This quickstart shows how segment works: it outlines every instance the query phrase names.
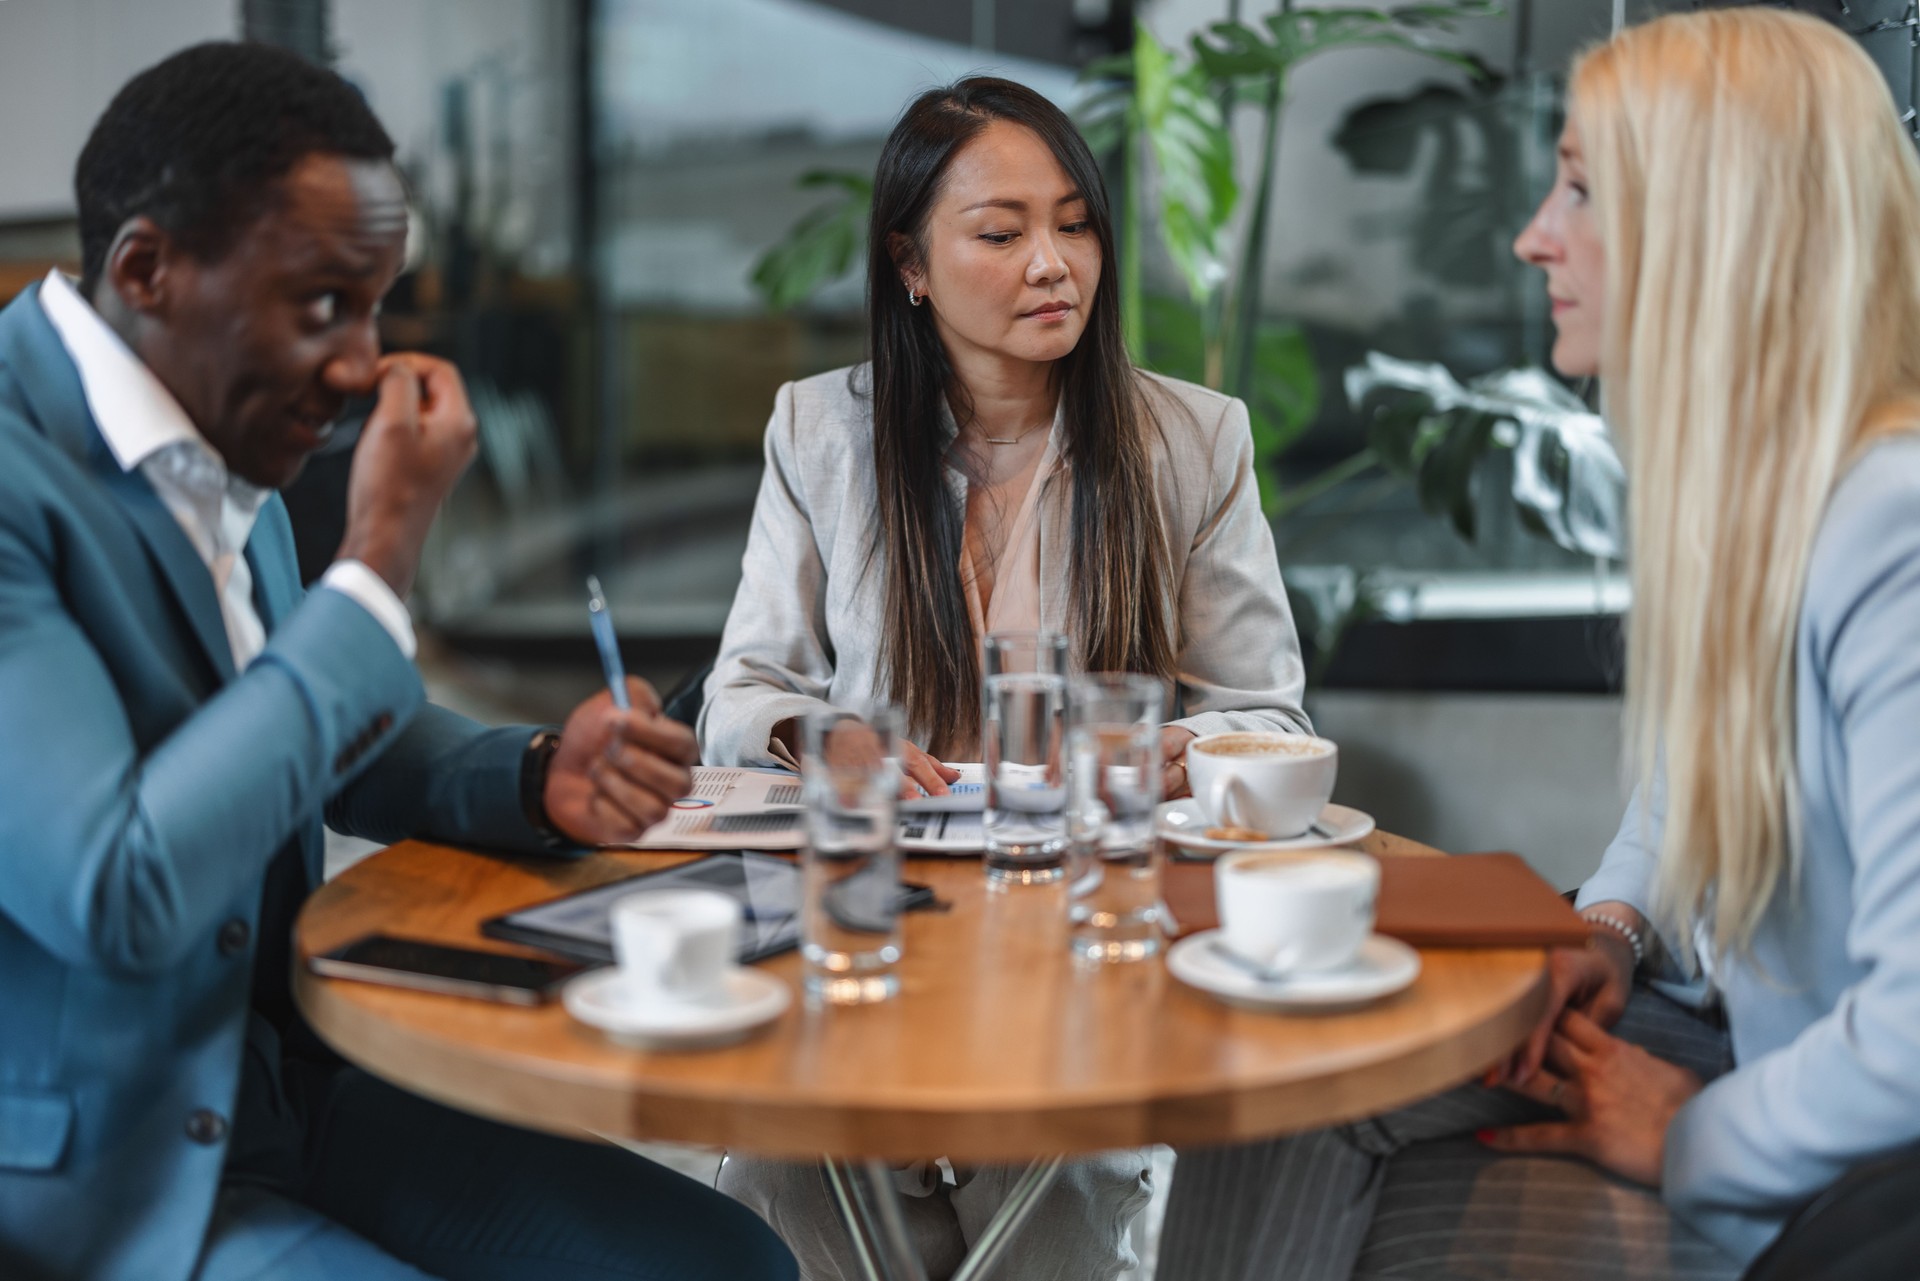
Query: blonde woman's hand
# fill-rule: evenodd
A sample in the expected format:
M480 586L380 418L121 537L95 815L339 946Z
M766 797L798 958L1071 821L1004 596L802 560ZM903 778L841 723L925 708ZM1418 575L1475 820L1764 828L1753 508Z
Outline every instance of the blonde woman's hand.
M1196 736L1191 730L1174 726L1164 726L1161 731L1161 754L1163 762L1163 799L1172 800L1191 795L1191 788L1185 761L1185 748Z
M1532 1075L1515 1092L1565 1112L1567 1120L1480 1131L1476 1137L1487 1146L1502 1152L1579 1155L1619 1175L1656 1189L1661 1184L1666 1136L1676 1112L1704 1088L1698 1076L1612 1035L1577 1010L1567 1011L1548 1043L1547 1068Z
M1622 1015L1632 989L1634 956L1630 945L1617 932L1595 925L1585 948L1554 948L1549 951L1549 997L1541 1018L1526 1042L1508 1058L1491 1069L1482 1082L1489 1086L1518 1087L1540 1070L1551 1038L1566 1010L1579 1011L1603 1029L1612 1027Z
M949 794L949 785L960 778L960 771L941 762L913 743L902 741L900 754L903 776L899 799L910 800L925 795L932 796Z

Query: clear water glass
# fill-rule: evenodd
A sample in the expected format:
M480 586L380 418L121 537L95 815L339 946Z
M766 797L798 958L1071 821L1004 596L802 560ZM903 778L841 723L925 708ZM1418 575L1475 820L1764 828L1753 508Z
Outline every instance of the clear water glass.
M1073 680L1069 697L1069 832L1071 841L1070 944L1077 957L1089 962L1124 962L1144 959L1158 953L1162 947L1160 857L1153 816L1162 796L1161 727L1165 705L1164 684L1150 677L1125 674L1094 674Z
M990 884L995 888L1060 881L1066 875L1067 839L1064 747L1067 640L1062 634L1047 632L992 633L984 640L982 744L986 789L985 862Z
M888 999L897 992L902 945L898 916L901 891L900 855L895 840L897 800L901 777L899 720L891 709L871 709L859 715L829 711L812 713L803 721L802 781L805 839L801 854L803 880L802 939L805 996L811 1004L864 1004Z

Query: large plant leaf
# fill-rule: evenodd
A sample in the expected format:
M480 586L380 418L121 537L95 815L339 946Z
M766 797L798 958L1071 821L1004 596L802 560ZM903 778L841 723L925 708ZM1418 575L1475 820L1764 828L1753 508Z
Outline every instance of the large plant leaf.
M1129 118L1133 101L1131 81L1132 55L1114 55L1101 59L1082 73L1081 82L1101 85L1083 99L1075 111L1075 122L1095 156L1110 156L1125 147L1129 136Z
M1278 463L1318 416L1322 398L1318 369L1306 334L1297 324L1264 324L1255 341L1251 387L1248 403L1255 454L1255 468L1264 511L1271 518L1279 515L1284 502Z
M1479 78L1491 77L1492 72L1478 56L1439 44L1434 37L1453 33L1462 21L1498 16L1504 11L1497 3L1464 0L1460 3L1398 6L1394 8L1307 8L1272 12L1257 26L1238 21L1214 23L1192 41L1197 62L1215 80L1225 82L1287 74L1299 62L1337 49L1368 46L1399 48L1456 65Z
M770 248L755 264L750 280L774 310L785 310L797 305L822 287L847 275L861 252L872 196L872 180L863 174L844 171L810 171L798 180L802 188L832 188L841 194L839 200L807 212L781 242Z
M1221 252L1221 236L1239 198L1231 136L1204 71L1196 65L1184 66L1142 26L1136 32L1133 62L1134 78L1133 132L1144 139L1160 181L1158 222L1161 237L1196 303L1204 303L1217 292L1228 276Z
M1144 299L1145 356L1147 367L1167 376L1197 383L1202 379L1206 361L1206 336L1201 315L1188 299L1152 293Z
M1427 85L1404 97L1370 100L1347 114L1332 140L1356 172L1373 175L1419 176L1419 206L1410 233L1413 262L1444 284L1473 288L1508 279L1516 267L1510 251L1515 215L1515 194L1504 185L1519 171L1519 140L1510 105L1498 91L1482 85L1464 91L1451 86ZM1390 234L1403 234L1396 224Z
M1475 482L1481 461L1493 440L1498 419L1492 414L1463 410L1456 416L1438 420L1445 423L1421 463L1417 487L1422 507L1431 515L1448 517L1459 536L1471 543L1476 537Z
M1297 53L1285 28L1271 40L1254 27L1242 22L1220 22L1209 25L1204 34L1196 34L1191 41L1198 64L1211 76L1222 81L1261 77L1288 70Z
M1472 485L1480 461L1495 448L1512 449L1515 462L1510 494L1523 523L1568 551L1616 560L1624 553L1624 470L1599 417L1549 375L1537 369L1500 371L1462 385L1443 366L1398 360L1374 352L1363 365L1347 370L1346 391L1355 408L1368 412L1369 443L1385 466L1416 478L1423 508L1451 519L1465 537L1473 537Z

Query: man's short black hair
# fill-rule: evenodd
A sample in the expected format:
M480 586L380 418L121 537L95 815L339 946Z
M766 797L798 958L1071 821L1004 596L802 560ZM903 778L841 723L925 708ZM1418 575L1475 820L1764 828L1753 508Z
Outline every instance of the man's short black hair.
M83 291L90 295L102 274L114 238L129 217L149 216L201 261L217 261L246 227L269 208L279 181L309 154L328 153L355 159L392 160L394 144L359 92L336 74L279 48L255 43L211 42L185 49L134 77L114 98L94 128L80 156L74 177L82 248Z

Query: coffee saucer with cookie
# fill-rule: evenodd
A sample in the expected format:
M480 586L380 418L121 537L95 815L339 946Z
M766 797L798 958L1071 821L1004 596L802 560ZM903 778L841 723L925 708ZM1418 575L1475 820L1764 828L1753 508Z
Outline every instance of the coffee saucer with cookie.
M1162 805L1157 814L1156 833L1175 846L1199 854L1222 854L1241 851L1314 849L1353 845L1374 831L1376 820L1361 810L1337 804L1326 804L1304 833L1288 837L1279 837L1260 829L1214 822L1195 799L1188 798Z

